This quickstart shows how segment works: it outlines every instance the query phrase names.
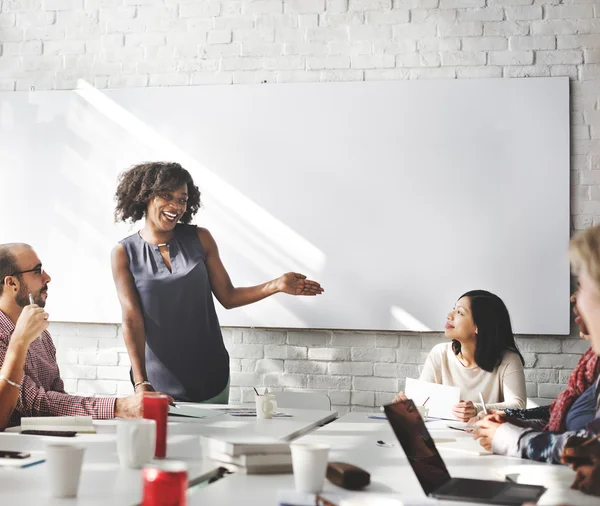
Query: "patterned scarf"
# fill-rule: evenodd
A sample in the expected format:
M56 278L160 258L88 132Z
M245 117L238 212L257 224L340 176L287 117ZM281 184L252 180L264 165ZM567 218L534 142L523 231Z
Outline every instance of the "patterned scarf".
M600 365L599 357L593 353L591 347L581 358L569 378L566 389L562 391L552 404L550 408L550 419L544 430L554 432L562 432L566 430L566 419L569 409L582 393L594 383L598 376Z

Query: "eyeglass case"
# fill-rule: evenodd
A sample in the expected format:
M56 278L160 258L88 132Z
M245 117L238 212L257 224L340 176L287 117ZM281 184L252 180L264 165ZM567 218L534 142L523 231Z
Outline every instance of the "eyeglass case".
M370 474L361 468L351 464L340 462L330 462L328 464L326 476L331 483L340 487L351 490L358 490L363 488L370 484Z

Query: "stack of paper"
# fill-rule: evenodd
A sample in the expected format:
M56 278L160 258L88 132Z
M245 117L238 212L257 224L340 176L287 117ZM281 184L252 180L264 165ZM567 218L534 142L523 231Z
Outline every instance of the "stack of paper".
M42 431L61 432L96 433L91 416L65 416L63 417L25 417L21 418L21 432L28 430Z
M292 471L291 451L288 443L261 437L246 439L231 437L213 437L201 436L201 444L207 457L221 463L230 470L250 474L267 474L288 473Z

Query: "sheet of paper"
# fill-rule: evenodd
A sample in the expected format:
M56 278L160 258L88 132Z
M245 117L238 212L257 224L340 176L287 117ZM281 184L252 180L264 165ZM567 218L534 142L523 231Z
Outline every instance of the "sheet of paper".
M178 407L170 406L169 409L169 414L172 415L196 418L208 418L222 415L223 412L214 409L204 408L199 405L187 404L178 404Z
M426 407L430 408L427 416L445 419L456 420L452 413L452 407L460 401L460 387L437 384L410 378L406 378L405 395L417 405L422 405L427 400Z

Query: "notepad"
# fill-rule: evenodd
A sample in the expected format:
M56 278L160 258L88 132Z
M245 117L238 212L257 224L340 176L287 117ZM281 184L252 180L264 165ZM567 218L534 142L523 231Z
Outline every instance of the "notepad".
M220 454L228 455L232 457L243 455L291 454L289 443L272 438L261 436L254 437L241 435L232 434L227 436L201 436L201 444L207 455Z
M96 433L91 416L67 416L63 417L25 417L21 418L21 432L27 430L50 431L62 431L82 433Z
M452 420L456 419L452 413L452 407L460 402L460 388L456 386L451 386L433 383L410 378L406 378L405 395L417 405L421 405L427 400L427 407L430 409L428 415L431 417Z

